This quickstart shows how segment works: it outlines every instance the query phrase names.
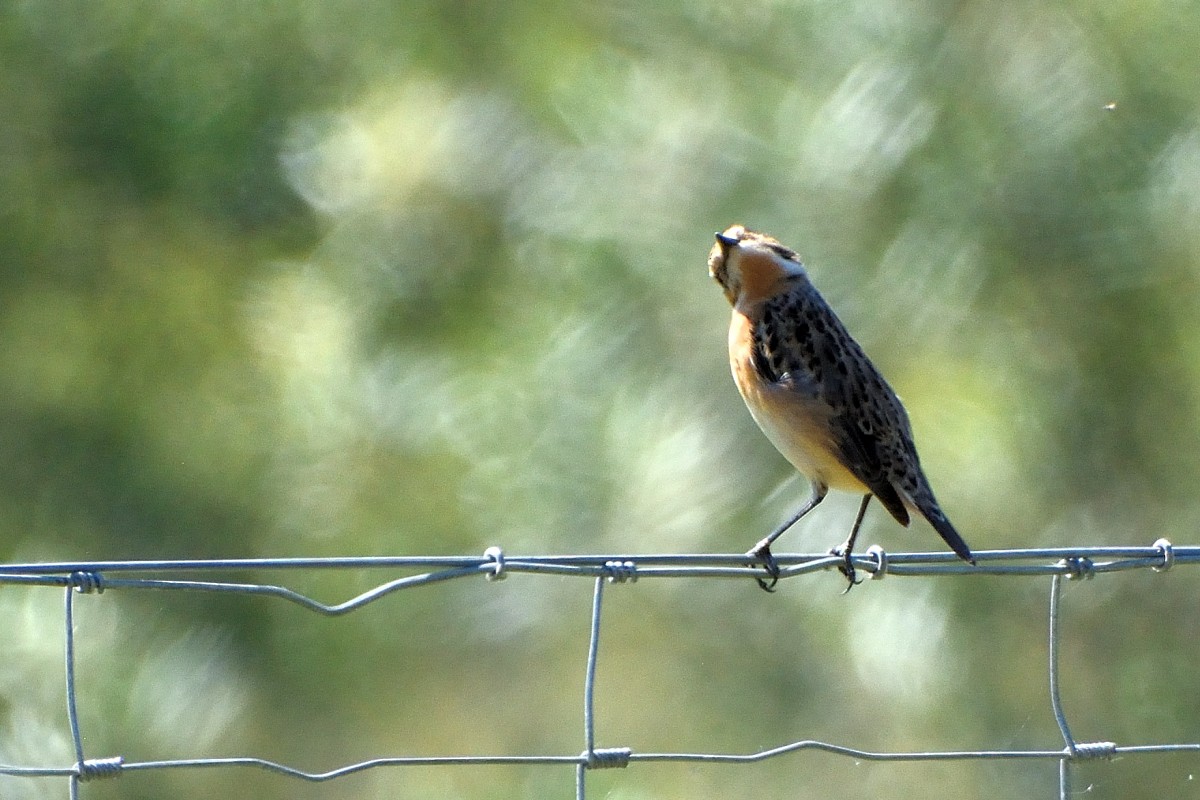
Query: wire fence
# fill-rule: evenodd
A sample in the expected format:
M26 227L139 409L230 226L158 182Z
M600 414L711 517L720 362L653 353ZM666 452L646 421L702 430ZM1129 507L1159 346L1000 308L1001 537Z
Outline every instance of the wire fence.
M568 556L507 557L499 547L489 547L482 557L381 557L67 562L0 565L0 584L57 587L64 590L66 713L76 760L71 765L35 766L0 764L0 775L34 779L67 779L72 800L78 799L81 783L134 771L227 768L256 768L308 782L329 781L373 769L439 765L541 765L575 769L575 798L585 800L589 771L652 762L739 764L759 762L810 749L866 761L895 762L986 760L1057 760L1059 800L1070 797L1072 766L1082 761L1156 753L1200 752L1200 742L1122 746L1110 741L1078 742L1072 736L1059 694L1060 598L1062 581L1084 579L1103 573L1144 569L1159 571L1200 562L1200 546L1177 547L1162 538L1149 547L1103 547L977 551L977 566L969 566L947 553L887 553L877 545L854 557L854 566L876 579L891 576L974 575L1049 577L1048 678L1052 708L1064 745L1055 749L873 752L815 740L803 740L752 753L636 752L627 747L595 747L594 690L606 585L645 579L676 578L746 579L763 575L760 567L748 563L744 554ZM495 582L513 573L579 577L593 580L589 644L584 669L582 750L579 754L406 757L374 758L324 772L310 772L274 761L250 756L128 762L121 755L97 756L87 754L76 708L74 597L111 590L149 590L224 593L276 597L327 617L348 614L393 593L439 582L482 576ZM179 579L169 576L248 571L290 573L312 570L399 570L417 572L384 582L344 602L328 605L281 584ZM842 567L842 556L780 554L781 579Z

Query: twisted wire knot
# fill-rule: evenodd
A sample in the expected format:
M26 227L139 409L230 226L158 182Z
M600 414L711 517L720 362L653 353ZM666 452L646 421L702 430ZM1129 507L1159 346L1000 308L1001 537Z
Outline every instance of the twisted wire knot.
M623 768L628 765L632 752L631 748L608 748L594 749L590 751L584 751L581 755L587 769L594 769Z
M1175 561L1175 555L1172 544L1167 538L1160 538L1154 542L1154 548L1160 552L1162 559L1162 563L1151 568L1156 572L1166 572L1172 567Z
M637 582L637 568L635 562L628 560L623 561L615 560L605 562L603 569L603 573L606 577L609 583Z
M118 756L104 758L88 759L77 765L77 776L80 781L85 781L97 778L111 777L119 773L123 767L123 756Z
M504 552L499 546L491 546L486 549L484 553L485 562L491 562L491 570L485 574L488 581L495 581L504 580L507 576L505 569L506 565Z
M889 561L886 551L880 545L876 544L869 547L866 551L865 555L875 560L876 565L871 573L871 580L880 580L887 576Z
M75 589L75 591L81 594L87 594L94 593L99 594L103 593L105 587L103 577L101 573L97 571L77 571L70 574L68 578L68 585Z
M1117 745L1113 742L1094 742L1090 743L1076 743L1072 749L1072 757L1078 759L1094 759L1103 758L1110 759L1116 756L1117 752Z
M1095 566L1093 560L1087 557L1070 557L1060 561L1056 566L1065 571L1067 576L1068 580L1084 580L1093 578L1095 575Z

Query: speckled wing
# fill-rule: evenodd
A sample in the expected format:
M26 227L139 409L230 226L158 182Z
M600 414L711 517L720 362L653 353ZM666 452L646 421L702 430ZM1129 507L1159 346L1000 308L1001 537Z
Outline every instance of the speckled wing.
M898 522L907 526L910 516L893 482L898 471L902 472L907 448L913 448L907 415L887 384L815 289L802 277L796 277L794 289L765 302L754 335L754 366L765 381L806 394L830 408L830 431L838 461L870 490Z

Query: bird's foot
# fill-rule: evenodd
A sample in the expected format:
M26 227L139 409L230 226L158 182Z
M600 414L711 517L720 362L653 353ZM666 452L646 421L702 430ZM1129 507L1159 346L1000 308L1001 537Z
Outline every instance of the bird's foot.
M851 548L842 545L834 548L830 552L830 554L842 557L843 563L838 566L838 571L842 573L849 583L843 593L847 593L855 586L862 582L857 578L856 571L853 565Z
M756 581L763 590L773 593L781 573L778 563L770 550L769 544L765 539L745 554L753 559L753 561L762 565L767 575L769 580L756 576Z

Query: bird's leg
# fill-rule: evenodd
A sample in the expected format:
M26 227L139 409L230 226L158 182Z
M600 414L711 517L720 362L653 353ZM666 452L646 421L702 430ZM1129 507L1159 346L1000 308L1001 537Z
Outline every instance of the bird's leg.
M844 562L838 569L849 581L846 591L859 583L852 561L852 550L867 509L868 504L873 495L867 494L863 498L850 534L846 542L832 550L831 554L843 556Z
M780 576L780 568L770 550L772 543L822 501L827 493L827 487L819 483L813 483L812 494L806 503L787 520L755 545L747 554L757 561L761 562L767 573L769 581L760 578L756 578L761 588L771 593Z

